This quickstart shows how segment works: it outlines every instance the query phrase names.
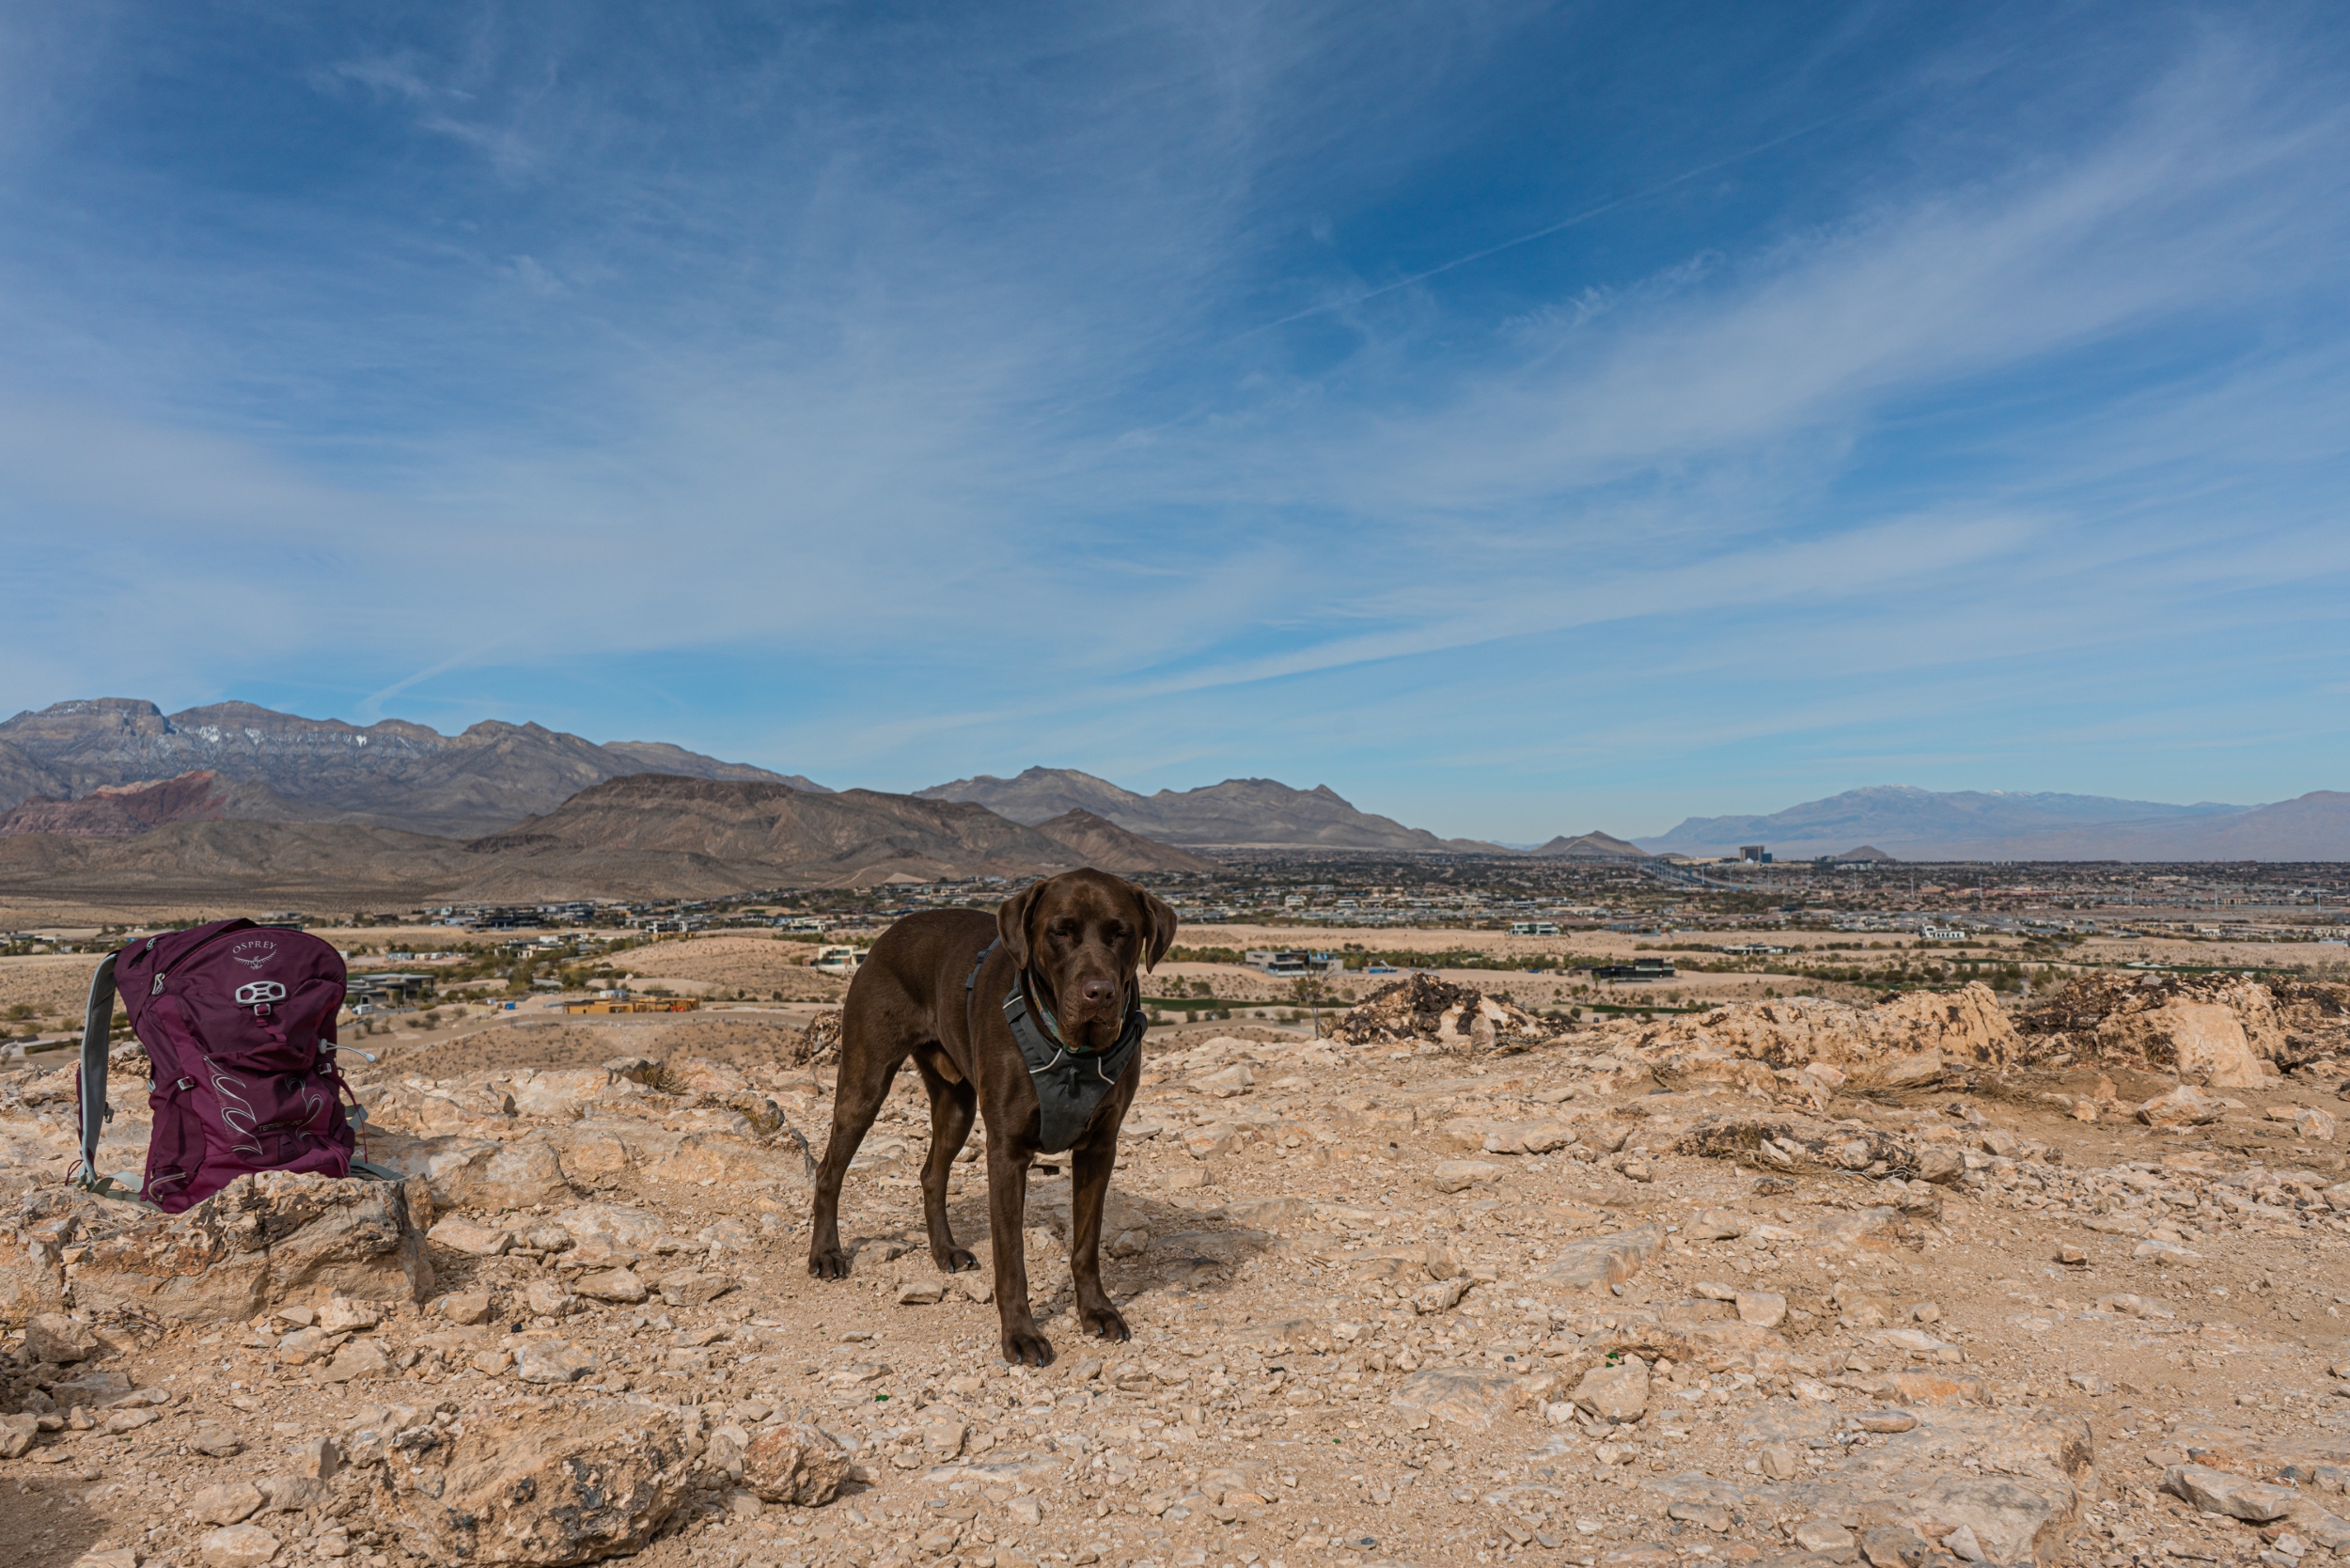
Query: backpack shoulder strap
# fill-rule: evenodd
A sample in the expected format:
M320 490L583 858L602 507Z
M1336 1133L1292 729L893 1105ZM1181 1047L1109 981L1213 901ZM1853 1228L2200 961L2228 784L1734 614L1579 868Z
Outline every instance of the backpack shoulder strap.
M113 1117L106 1098L111 1024L116 999L115 972L118 954L111 953L103 958L94 973L86 1010L85 1030L79 1060L78 1095L80 1162L73 1179L79 1184L96 1191L102 1180L96 1171L95 1157L103 1121Z

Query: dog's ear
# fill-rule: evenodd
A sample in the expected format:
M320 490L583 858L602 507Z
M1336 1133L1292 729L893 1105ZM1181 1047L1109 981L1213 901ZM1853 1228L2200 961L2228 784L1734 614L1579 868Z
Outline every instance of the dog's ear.
M1172 908L1157 897L1139 887L1135 887L1142 911L1142 924L1147 933L1143 947L1142 966L1147 971L1153 970L1170 948L1178 926L1178 917Z
M1000 904L996 914L999 939L1017 965L1025 968L1029 963L1031 949L1028 932L1028 918L1035 901L1044 884L1039 881Z

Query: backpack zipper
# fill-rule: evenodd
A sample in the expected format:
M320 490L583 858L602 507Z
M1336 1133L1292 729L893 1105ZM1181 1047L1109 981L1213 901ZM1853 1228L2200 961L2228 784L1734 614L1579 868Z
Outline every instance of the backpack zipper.
M184 964L217 941L248 927L232 927L215 933L175 961L174 967ZM150 997L163 994L169 970L162 970L154 977L149 993Z

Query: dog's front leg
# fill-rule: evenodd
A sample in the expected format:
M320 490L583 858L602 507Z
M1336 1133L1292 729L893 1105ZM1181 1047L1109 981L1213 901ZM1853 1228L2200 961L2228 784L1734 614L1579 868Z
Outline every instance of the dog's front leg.
M1013 1147L1012 1139L993 1137L992 1128L987 1148L993 1269L1003 1356L1013 1364L1047 1366L1056 1358L1053 1347L1041 1332L1031 1310L1026 1261L1024 1229L1027 1152Z
M1104 1216L1106 1194L1115 1163L1116 1143L1114 1131L1073 1152L1073 1206L1070 1256L1078 1318L1085 1326L1099 1337L1118 1341L1129 1341L1132 1332L1100 1283L1099 1245Z

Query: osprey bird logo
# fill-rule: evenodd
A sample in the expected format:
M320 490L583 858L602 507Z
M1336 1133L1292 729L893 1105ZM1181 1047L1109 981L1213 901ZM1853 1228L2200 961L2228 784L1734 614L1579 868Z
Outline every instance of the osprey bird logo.
M230 949L229 956L232 961L239 963L257 972L274 958L276 949L275 942L256 940L239 943Z

